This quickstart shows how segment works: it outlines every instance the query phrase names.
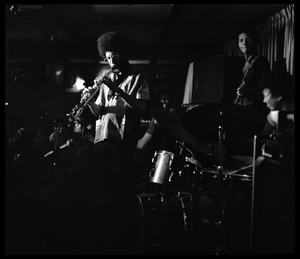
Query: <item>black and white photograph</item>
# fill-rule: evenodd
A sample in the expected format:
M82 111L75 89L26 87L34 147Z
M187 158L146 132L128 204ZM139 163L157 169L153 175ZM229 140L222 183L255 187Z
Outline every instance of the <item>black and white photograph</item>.
M5 243L5 255L291 255L295 254L295 47L294 4L5 4Z

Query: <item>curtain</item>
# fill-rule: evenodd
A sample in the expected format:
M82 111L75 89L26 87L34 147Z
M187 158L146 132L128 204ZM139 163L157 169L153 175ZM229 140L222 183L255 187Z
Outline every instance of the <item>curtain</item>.
M294 18L294 5L290 5L290 6L282 11L283 14L286 20L286 27L284 41L284 45L285 45L283 54L286 59L287 70L289 71L293 76L295 72L294 67L295 62L294 57L294 43L295 37Z
M263 55L268 58L272 70L275 61L279 60L284 59L287 71L294 76L294 41L295 37L294 20L294 4L290 4L279 12L272 16L256 27L260 38L260 41L258 45L258 51ZM238 48L237 43L235 39L223 45L223 54L230 56L242 56Z
M193 83L194 66L194 62L190 63L188 70L187 80L186 81L184 94L183 99L183 104L191 104L192 102Z

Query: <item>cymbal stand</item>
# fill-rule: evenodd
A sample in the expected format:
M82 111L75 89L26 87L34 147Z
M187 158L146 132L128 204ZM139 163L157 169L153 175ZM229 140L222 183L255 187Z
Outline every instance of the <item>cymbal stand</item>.
M218 244L216 253L217 255L221 253L224 254L225 252L225 239L224 226L225 206L224 194L223 189L224 189L223 182L223 140L225 137L225 133L224 129L222 125L219 125L218 128L219 149L219 163L218 170L219 168L218 187L219 194L218 207L218 213L219 219L218 224L220 231L220 239ZM222 111L220 111L220 116L222 116Z

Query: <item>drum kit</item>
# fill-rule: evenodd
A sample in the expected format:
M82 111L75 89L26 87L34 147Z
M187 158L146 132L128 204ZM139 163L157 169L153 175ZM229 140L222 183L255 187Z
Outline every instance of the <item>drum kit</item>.
M205 249L201 250L204 246L205 240L209 240L213 253L217 254L226 253L225 242L225 219L227 203L240 201L244 191L252 185L252 174L243 173L247 169L251 169L252 165L238 170L229 170L223 167L223 145L232 141L246 140L261 132L265 122L264 118L254 110L245 106L225 103L213 103L209 104L199 104L187 109L178 119L163 110L153 110L152 115L161 127L177 139L176 143L179 147L178 155L166 150L156 151L152 160L153 167L149 173L149 183L144 191L137 195L139 201L141 228L140 229L143 253L154 252L153 248L157 248L158 253L172 253L171 251L181 254L200 253L206 253ZM203 168L191 149L196 150L210 142L218 142L219 165L209 168ZM176 233L184 238L184 242L179 239L174 241L174 227L181 233ZM161 239L163 233L153 232L153 229L164 229L170 234ZM170 220L165 222L155 221L156 216L162 219L168 214ZM177 217L178 223L174 222L175 218L170 215L170 209ZM212 233L213 238L209 239L204 231ZM150 223L151 219L153 226L146 228ZM152 248L147 251L147 244ZM209 230L204 226L210 225ZM165 240L169 240L167 246ZM173 229L171 232L166 229Z

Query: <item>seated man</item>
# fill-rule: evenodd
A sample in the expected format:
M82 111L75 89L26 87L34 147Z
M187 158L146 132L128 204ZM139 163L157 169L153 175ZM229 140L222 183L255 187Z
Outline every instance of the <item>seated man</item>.
M279 111L294 111L294 81L292 76L283 69L276 69L266 74L262 79L260 83L260 87L264 96L264 101L271 110L267 116L267 122L265 128L261 134L262 135L267 135L274 134L275 130L278 125L278 117Z
M73 166L77 165L78 161L76 155L78 151L82 145L82 137L80 132L74 132L73 128L68 125L67 120L63 117L59 117L54 122L55 126L54 128L54 132L49 135L49 140L53 145L54 150L58 155L59 160L61 165L67 170Z

